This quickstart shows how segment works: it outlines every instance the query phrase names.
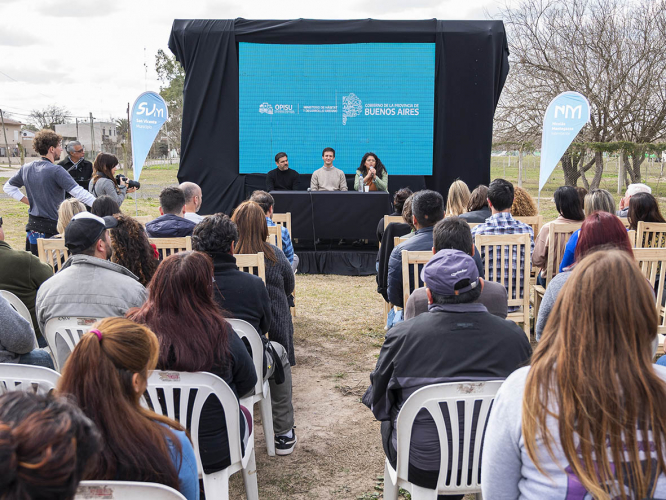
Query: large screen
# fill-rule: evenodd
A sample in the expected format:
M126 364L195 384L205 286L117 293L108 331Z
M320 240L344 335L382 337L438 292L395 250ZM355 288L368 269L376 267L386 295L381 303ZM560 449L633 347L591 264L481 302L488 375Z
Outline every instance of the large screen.
M279 152L287 152L290 167L302 174L311 173L322 166L322 149L332 146L336 152L334 165L348 174L355 173L365 152L374 152L392 175L432 175L435 65L435 45L428 43L375 43L320 45L296 45L239 43L239 145L240 173L265 173L275 168L274 156Z

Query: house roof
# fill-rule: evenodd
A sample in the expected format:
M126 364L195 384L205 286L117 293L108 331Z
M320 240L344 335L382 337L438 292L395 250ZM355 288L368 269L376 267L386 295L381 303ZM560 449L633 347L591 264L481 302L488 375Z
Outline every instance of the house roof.
M22 125L22 122L14 120L5 116L4 119L5 126L6 125ZM0 124L1 126L1 122Z

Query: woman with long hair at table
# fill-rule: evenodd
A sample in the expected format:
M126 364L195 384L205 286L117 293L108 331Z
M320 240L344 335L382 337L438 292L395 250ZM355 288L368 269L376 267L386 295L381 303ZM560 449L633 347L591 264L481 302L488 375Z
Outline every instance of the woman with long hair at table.
M264 253L266 279L266 285L271 303L272 321L268 335L270 340L277 342L287 350L291 366L295 365L295 357L293 343L293 325L290 310L290 301L295 285L294 274L288 261L281 250L272 244L267 243L268 229L264 212L256 202L247 201L240 204L233 213L232 220L237 225L239 236L238 242L235 246L235 254L255 254L260 252Z
M85 479L135 481L160 483L178 490L189 500L199 499L199 485L196 458L190 441L181 425L142 406L140 400L146 389L149 372L155 369L159 353L159 343L154 333L144 326L123 318L106 318L95 324L89 332L83 335L66 362L58 386L59 394L71 397L100 430L102 438L101 454L93 463Z
M590 254L577 264L570 278L561 292L529 367L521 368L509 376L497 393L485 436L482 464L483 497L495 499L543 498L616 500L666 498L666 368L652 364L653 344L657 334L658 316L652 288L631 256L621 250L601 250Z
M360 190L360 182L367 186L369 191L384 191L388 192L388 174L385 167L379 158L373 152L368 152L363 157L360 165L356 172L354 186L354 190Z

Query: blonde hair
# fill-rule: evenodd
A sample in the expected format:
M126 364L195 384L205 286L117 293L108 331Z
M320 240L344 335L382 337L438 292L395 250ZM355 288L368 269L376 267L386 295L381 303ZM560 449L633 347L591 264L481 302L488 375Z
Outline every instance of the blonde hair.
M59 234L64 234L66 228L74 216L79 213L87 211L85 205L76 198L70 198L63 201L59 206L58 213L57 230Z
M467 212L467 207L471 196L470 191L466 183L458 179L451 184L448 192L446 210L446 216L457 216L463 213Z

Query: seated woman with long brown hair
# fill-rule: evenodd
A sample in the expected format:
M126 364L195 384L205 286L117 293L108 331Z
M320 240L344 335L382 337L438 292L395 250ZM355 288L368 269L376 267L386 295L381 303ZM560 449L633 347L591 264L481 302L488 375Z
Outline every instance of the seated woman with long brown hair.
M482 460L482 484L484 497L495 499L649 499L666 498L666 368L652 364L653 344L657 334L658 317L652 288L631 256L621 250L602 250L590 254L578 263L560 294L529 367L520 368L506 379L495 399L486 432Z
M295 365L295 359L293 343L293 325L290 310L289 300L295 286L295 278L289 262L282 251L274 245L267 243L268 229L263 210L256 202L247 201L240 204L233 213L232 219L238 227L239 239L235 249L235 254L255 254L260 252L264 253L266 279L266 285L271 303L272 320L268 338L282 345L287 351L291 366Z
M149 288L149 297L142 307L128 311L127 317L139 323L145 324L155 332L159 341L159 356L158 365L159 369L191 372L209 372L222 378L234 392L237 398L247 395L255 386L257 377L253 362L244 344L228 325L214 300L214 283L212 262L208 256L199 252L180 252L166 258L159 266ZM218 399L212 396L204 404L201 415L199 437L199 451L204 471L210 473L222 470L231 464L223 409ZM252 423L244 408L240 407L244 418L240 418L240 433L245 443L249 436Z
M179 423L155 413L141 406L140 399L146 388L148 373L156 367L159 353L159 343L154 333L144 326L123 318L107 318L94 325L92 330L83 336L66 362L58 387L60 395L71 396L88 417L96 424L102 435L102 447L100 456L94 463L84 479L153 482L166 485L178 490L189 500L199 499L199 485L196 458L188 437Z

